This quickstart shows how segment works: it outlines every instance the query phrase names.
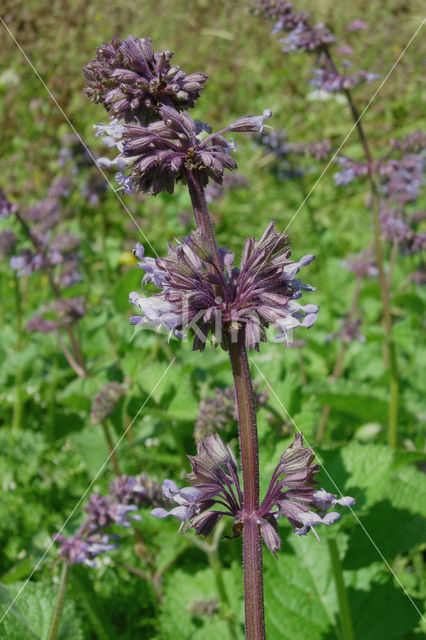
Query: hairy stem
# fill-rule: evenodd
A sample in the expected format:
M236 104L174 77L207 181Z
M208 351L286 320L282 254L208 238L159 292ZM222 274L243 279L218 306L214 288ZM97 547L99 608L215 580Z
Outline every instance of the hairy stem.
M237 341L231 339L235 336L228 335L228 343L237 401L242 472L243 476L243 556L245 603L245 628L247 640L264 640L265 636L263 590L263 574L262 551L259 527L257 521L256 511L259 506L259 476L258 439L254 396L251 377L244 340L244 329L240 328L237 335Z
M62 566L62 570L60 580L58 592L50 626L46 640L56 640L60 625L66 595L68 576L69 566L67 561L65 561Z
M245 631L247 640L265 640L263 589L263 574L262 551L259 527L256 512L259 507L259 469L257 424L253 388L245 345L244 328L239 328L236 332L228 333L227 338L237 400L241 462L243 478L243 553L245 612ZM187 180L196 223L208 239L213 252L215 263L219 266L219 258L214 233L207 206L203 186L198 178L188 170Z
M197 228L201 229L203 233L209 241L214 257L216 264L219 264L219 258L213 228L208 209L205 197L204 188L199 179L192 172L187 172L187 182Z
M335 538L331 538L327 540L334 579L338 598L339 608L339 615L343 640L355 640L352 622L348 596L344 580L342 565L340 560L338 546Z

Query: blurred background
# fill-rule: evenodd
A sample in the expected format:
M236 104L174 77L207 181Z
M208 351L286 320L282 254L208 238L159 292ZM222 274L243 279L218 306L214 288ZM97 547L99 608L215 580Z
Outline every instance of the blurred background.
M0 23L0 185L13 215L0 220L0 614L28 577L32 577L0 627L2 640L43 637L53 611L60 570L56 545L44 552L91 482L90 490L67 524L63 535L73 535L84 518L83 507L92 492L106 494L114 476L148 474L143 482L161 483L166 477L181 482L200 435L216 430L237 448L235 415L227 388L233 381L225 352L208 347L203 355L191 353L189 346L150 332L132 333L128 293L139 289L141 277L131 248L146 237L159 256L166 252L166 243L184 237L192 227L190 200L184 186L155 198L114 193L114 171L108 185L75 135L74 128L95 157L110 155L93 127L109 118L101 105L90 103L84 93L83 66L95 56L95 48L115 36L151 37L154 50L170 49L186 74L202 70L210 76L192 114L218 131L239 116L273 110L264 136L238 139L237 172L228 176L223 189L209 188L208 196L218 241L240 257L246 235L259 237L270 220L289 232L295 261L310 252L318 256L302 277L318 289L303 298L322 307L315 327L295 333L291 347L267 342L255 356L252 371L257 386L263 493L282 450L299 428L322 460L321 487L356 497L355 515L347 513L332 530L321 531L321 545L313 536L295 537L286 523L279 524L283 545L278 561L265 551L265 593L268 639L345 639L329 550L336 544L346 584L354 639L413 640L423 636L426 486L423 388L425 353L422 328L424 261L412 238L424 235L424 199L417 179L415 196L402 204L414 231L408 245L382 228L400 387L397 442L388 441L389 376L379 287L371 248L372 224L368 186L363 178L341 186L333 175L342 169L332 158L353 125L344 94L318 91L310 83L316 55L282 53L279 37L270 34L274 22L253 14L247 2L218 0L72 1L3 0L1 16L14 38ZM154 520L148 515L153 503L141 505L142 520L121 536L120 548L100 558L98 568L73 566L60 638L110 640L231 637L242 638L243 607L240 541L222 538L209 541L215 553L199 546L191 534L176 537L176 522ZM356 87L352 95L361 113L424 18L421 1L294 2L297 10L309 10L313 23L325 23L337 37L336 60L381 76L379 80ZM387 156L392 142L424 128L424 71L426 56L423 27L361 119L375 160ZM58 255L53 285L48 270L30 261L31 242L14 214L17 210ZM353 130L339 153L364 162L362 146ZM96 396L109 382L122 385L111 401ZM98 475L112 445L123 437L116 454ZM366 24L361 30L347 27L359 18Z

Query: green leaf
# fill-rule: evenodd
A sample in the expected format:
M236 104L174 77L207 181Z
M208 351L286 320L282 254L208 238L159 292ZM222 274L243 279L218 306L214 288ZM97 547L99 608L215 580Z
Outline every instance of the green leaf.
M57 596L57 586L44 583L26 582L28 583L16 583L8 586L0 585L0 599L1 615L12 605L0 626L0 636L2 640L45 640L48 632ZM83 640L83 636L80 621L77 616L72 602L67 599L63 611L57 640ZM12 604L14 597L18 597L16 602Z
M303 539L299 537L296 541L299 545L300 557L286 553L280 553L276 561L269 553L265 553L265 608L267 637L272 639L295 640L321 640L325 637L329 640L338 639L334 629L336 604L334 585L328 559L326 545L319 546L316 540L317 550L309 538Z
M178 638L182 640L212 640L212 638L229 638L229 633L227 623L220 611L210 616L196 617L191 611L191 605L197 601L217 599L218 595L212 570L210 568L189 573L179 569L169 576L165 590L164 605L160 620L162 634L162 638ZM232 571L228 569L222 569L222 574L234 617L236 627L239 632L238 638L244 638L241 630L242 616L242 578L235 565Z
M135 290L140 292L141 286L141 281L143 273L140 269L135 266L129 270L119 279L114 288L112 298L114 306L117 312L131 312L132 307L129 303L129 293Z
M375 421L380 422L384 420L387 414L388 408L388 401L385 392L381 393L377 389L373 392L370 385L366 385L360 384L354 381L344 380L335 380L337 381L322 382L309 385L305 390L305 395L314 394L323 405L329 405L334 409L359 417L367 421Z
M102 385L101 381L99 379L89 378L77 378L67 385L67 387L59 394L58 398L63 404L80 410L89 411L92 403L93 397Z
M349 494L356 498L357 502L355 507L356 511L364 507L368 507L383 497L385 493L390 480L393 455L390 449L384 445L374 444L363 444L353 441L338 451L320 451L324 466L320 471L319 479L321 484L334 493Z

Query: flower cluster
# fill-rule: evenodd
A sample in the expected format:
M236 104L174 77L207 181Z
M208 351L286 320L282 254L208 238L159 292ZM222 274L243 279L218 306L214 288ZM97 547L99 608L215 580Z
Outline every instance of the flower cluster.
M134 504L139 508L144 507L153 506L157 507L170 505L170 500L164 497L161 485L151 478L145 472L137 476L133 476L123 475L112 481L109 487L109 493L121 504L125 505Z
M23 248L18 254L11 257L10 264L12 270L16 271L18 276L29 275L43 269L54 270L57 283L64 287L68 287L81 280L79 266L81 257L80 252L80 240L74 234L67 232L53 232L64 217L63 200L69 195L70 181L68 177L61 177L54 180L50 186L46 198L26 209L19 210L19 215L26 227L30 236L31 246Z
M291 3L286 0L281 1L269 0L262 0L254 5L254 14L263 16L274 21L274 26L271 33L273 34L285 32L287 35L279 41L283 45L282 52L286 53L297 51L316 54L316 65L313 71L314 77L311 84L319 90L334 93L354 88L362 82L371 83L380 76L367 71L359 70L350 75L346 74L340 74L331 58L329 48L337 42L335 37L323 23L312 25L308 14L304 12L295 12ZM348 25L348 31L357 31L367 27L361 20L357 20ZM352 53L352 49L346 45L340 53L348 55ZM344 58L343 67L351 66L351 62Z
M378 270L370 248L359 252L357 255L349 255L345 260L341 262L341 266L361 277L377 277L378 273Z
M272 33L286 32L288 35L279 41L284 45L283 52L287 52L301 50L311 53L321 52L323 48L332 44L335 42L335 37L323 24L319 24L312 26L309 21L309 15L303 11L295 12L292 4L286 0L274 1L276 0L261 0L254 5L254 11L255 15L261 15L275 22Z
M214 433L218 430L226 430L230 424L238 422L238 416L235 391L234 387L227 387L223 389L219 388L214 388L214 397L206 397L201 400L194 430L194 438L197 442L201 440L208 434ZM263 406L267 400L267 392L258 392L255 387L254 392L255 403L256 407Z
M136 246L135 253L141 260L139 266L145 271L144 282L150 281L162 291L147 298L136 292L130 292L130 302L143 313L130 319L132 324L147 325L158 329L163 328L177 337L185 337L188 331L195 335L193 349L203 350L210 334L215 342L227 349L227 342L240 327L244 327L246 349L259 349L259 344L266 340L266 329L270 324L278 330L275 341L287 338L292 329L301 326L308 328L315 323L319 307L313 304L301 305L298 301L304 291L314 291L313 287L304 283L296 276L301 268L311 263L315 256L306 255L298 262L291 261L287 235L275 231L275 224L271 221L259 241L249 237L245 243L239 269L234 266L234 255L223 248L218 250L219 264L215 261L209 244L199 231L193 233L176 246L169 246L167 258L145 258L142 245Z
M391 208L386 201L382 203L380 213L380 224L383 235L388 242L398 245L402 253L406 255L410 255L422 252L426 249L426 232L418 232L415 230L416 222L416 216L410 216L405 212L403 208Z
M240 535L245 519L256 517L263 540L273 554L282 547L277 528L277 520L283 516L290 522L296 535L305 535L311 530L320 524L330 525L340 517L340 513L328 511L334 505L351 506L356 501L349 497L337 498L323 489L318 490L314 477L319 469L313 462L314 456L312 449L304 446L302 434L296 434L293 442L285 449L273 474L266 494L255 514L249 513L245 510L243 497L238 474L239 468L235 457L229 445L225 445L217 434L211 434L197 444L197 455L189 457L192 471L187 477L192 485L181 489L173 481L165 480L163 484L164 495L174 500L179 505L168 511L163 508L155 508L150 514L160 519L172 515L181 521L181 529L193 528L197 535L210 535L219 520L225 516L232 517L234 536Z
M115 409L119 401L123 397L126 388L125 385L115 382L109 382L100 389L94 396L92 403L90 415L91 423L95 425L103 422Z
M131 36L122 41L114 37L110 43L105 43L97 49L97 57L85 66L83 71L87 84L86 94L96 103L102 103L113 116L129 122L136 119L143 125L158 119L158 106L169 105L180 111L193 107L208 77L203 73L185 74L180 67L170 65L174 53L170 51L153 52L150 39Z
M371 72L361 70L357 70L353 73L349 74L348 73L342 74L337 71L330 63L326 57L320 65L312 70L313 77L310 81L310 84L319 90L325 91L330 93L334 93L352 89L358 86L363 82L370 84L379 78L380 76ZM349 67L350 63L346 61L345 68Z
M85 316L85 298L81 296L76 297L61 299L55 301L43 308L27 322L27 332L38 332L45 333L54 332L61 328L74 323Z
M346 344L357 340L361 342L365 342L365 336L360 333L361 322L361 318L353 318L348 315L347 317L340 319L341 329L338 331L328 334L325 339L327 343L337 338Z
M248 116L240 118L218 133L206 135L211 129L199 121L195 120L186 112L181 113L168 105L158 106L158 120L145 126L137 124L120 124L119 120L114 120L108 125L100 124L96 135L103 136L104 143L108 146L116 146L120 152L114 159L100 158L97 163L103 167L116 166L119 170L115 178L127 194L139 189L150 195L155 195L161 192L173 193L176 181L181 180L185 181L189 173L195 176L206 186L210 178L221 184L223 180L225 169L232 170L237 166L235 159L230 155L236 144L224 138L223 133L258 132L263 131L264 121L272 115L269 109L265 110L261 116Z
M52 539L60 545L59 554L71 564L85 564L91 567L96 567L95 558L99 555L105 553L118 547L119 536L110 532L110 528L115 525L127 528L131 527L131 521L140 521L141 517L135 513L140 507L151 506L166 506L171 503L161 495L161 487L144 473L137 477L121 476L111 483L108 496L93 493L84 508L87 516L75 534L67 538L58 532Z

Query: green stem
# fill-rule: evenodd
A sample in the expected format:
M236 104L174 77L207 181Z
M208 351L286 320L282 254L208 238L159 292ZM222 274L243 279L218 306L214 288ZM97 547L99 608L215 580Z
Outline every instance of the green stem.
M344 580L342 565L340 560L338 546L335 538L329 538L327 541L338 599L339 607L339 615L343 640L355 640L349 603L348 596Z
M48 415L47 426L48 424L48 438L50 441L54 441L55 423L56 394L58 383L58 359L55 353L53 357L53 364L51 374L51 380L49 392L49 402L47 411Z
M365 134L360 115L353 100L351 92L346 89L344 91L359 138L362 145L367 162L368 179L371 193L371 205L373 221L373 232L375 259L379 275L379 284L383 310L383 318L387 339L387 351L390 376L389 408L388 413L388 443L392 448L396 448L397 444L398 411L399 397L399 381L397 360L395 344L393 338L393 333L389 286L384 267L384 256L380 225L379 199L377 186L375 180L375 165L366 134ZM328 49L324 46L324 52L334 71L338 73L337 68Z
M233 640L238 640L238 635L237 630L234 623L233 614L231 610L231 605L223 578L222 571L222 566L220 562L219 556L216 548L208 550L207 554L210 566L214 574L217 589L221 603L225 606L227 613L226 617L230 638Z
M22 366L18 366L15 381L15 395L13 411L12 426L12 431L15 431L21 428L22 424L22 414L23 402L22 385L24 373ZM15 305L16 333L17 335L17 352L21 352L23 347L22 314L22 297L19 279L15 272L14 277Z
M390 380L390 391L388 421L388 443L392 448L396 448L397 444L398 413L399 395L399 379L395 344L393 338L392 318L390 304L390 298L387 279L383 264L383 250L380 227L379 207L376 199L373 204L374 247L377 267L379 272L379 281L383 310L383 318L385 329L387 336L387 346L389 362Z
M67 585L69 566L67 561L65 561L62 566L59 588L50 626L46 640L56 640L60 625L66 595Z
M102 426L104 434L108 449L110 453L110 457L114 473L117 478L121 475L118 459L116 452L115 447L111 433L111 431L106 421L102 422Z

